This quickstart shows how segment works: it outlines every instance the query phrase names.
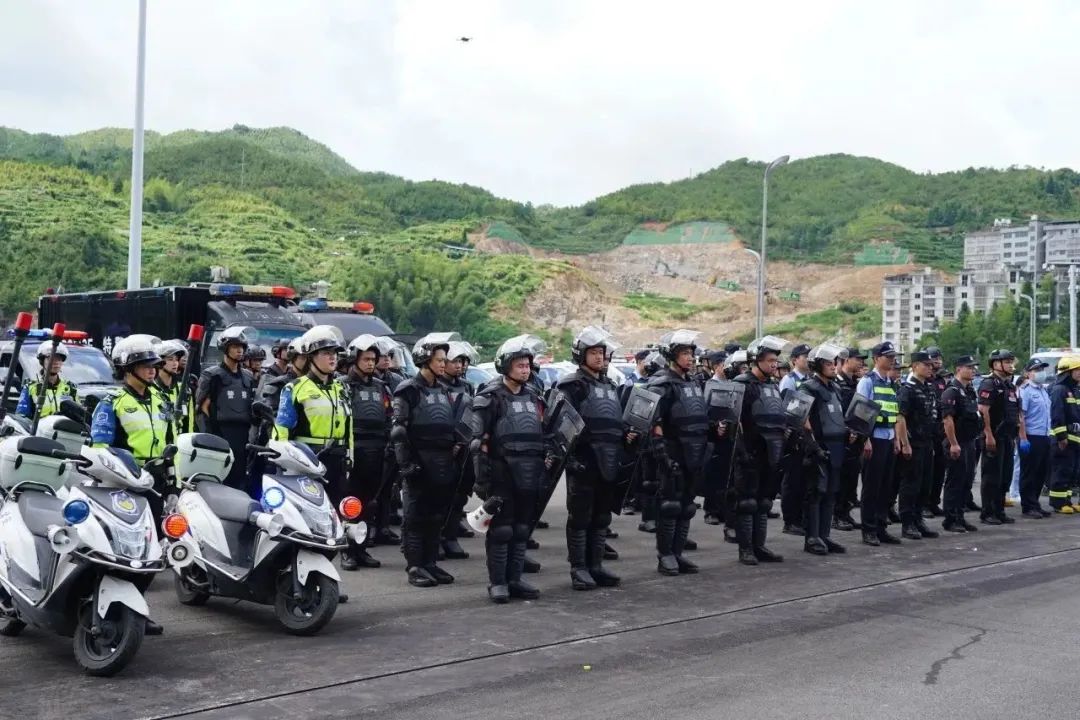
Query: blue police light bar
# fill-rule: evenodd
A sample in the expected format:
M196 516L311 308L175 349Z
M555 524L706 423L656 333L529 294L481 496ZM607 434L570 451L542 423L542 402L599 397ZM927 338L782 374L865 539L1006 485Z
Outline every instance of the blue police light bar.
M299 305L301 311L308 312L317 312L326 310L328 307L328 302L324 299L308 299L300 302Z

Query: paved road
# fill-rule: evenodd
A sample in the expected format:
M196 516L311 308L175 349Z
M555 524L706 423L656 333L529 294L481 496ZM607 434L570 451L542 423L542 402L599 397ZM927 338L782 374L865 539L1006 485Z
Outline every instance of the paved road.
M537 532L544 571L531 579L544 591L540 601L493 607L485 598L481 540L464 541L474 559L445 563L459 578L454 586L424 591L408 587L396 548L377 548L385 567L347 576L351 599L319 638L292 638L278 631L270 608L217 600L198 610L176 604L168 578L160 578L151 589L149 602L167 635L147 639L134 663L121 677L105 680L83 677L71 658L69 641L29 630L17 639L0 638L0 718L196 717L201 718L466 718L517 717L844 718L1015 718L1075 717L1075 614L1080 586L1080 519L1059 517L879 549L855 544L855 533L837 534L852 547L847 557L816 558L802 553L800 540L780 535L774 545L789 557L783 565L744 568L735 562L734 546L724 544L718 527L695 526L703 574L669 579L657 575L650 537L635 531L637 517L616 519L622 588L577 594L568 587L561 511L551 513L552 529Z

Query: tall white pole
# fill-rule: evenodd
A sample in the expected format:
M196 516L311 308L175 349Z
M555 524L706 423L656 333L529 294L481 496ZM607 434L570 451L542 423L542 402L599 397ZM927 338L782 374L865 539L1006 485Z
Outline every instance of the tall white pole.
M763 196L761 238L761 248L759 256L757 299L757 308L756 337L762 337L764 333L765 300L766 284L766 251L767 229L767 206L768 180L770 172L775 168L788 162L790 156L784 155L771 162L766 168L763 180Z
M139 0L137 64L135 118L133 136L128 260L127 277L127 290L135 290L141 287L141 244L143 189L143 168L145 53L146 21L147 0Z
M1076 305L1076 265L1069 265L1068 271L1069 285L1069 305L1070 313L1069 317L1070 331L1070 349L1075 349L1077 345Z

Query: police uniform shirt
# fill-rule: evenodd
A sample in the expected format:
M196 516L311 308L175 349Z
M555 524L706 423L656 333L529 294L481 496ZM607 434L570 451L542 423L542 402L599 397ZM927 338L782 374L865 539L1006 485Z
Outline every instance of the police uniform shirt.
M1019 401L1016 389L1011 380L1007 378L1002 378L992 374L983 380L979 387L978 396L978 405L989 407L990 421L991 428L995 433L1000 432L1014 433L1017 429L1020 410ZM1002 423L1011 418L1011 426L1007 426Z
M948 386L942 395L941 402L943 417L953 417L955 425L955 435L958 442L967 442L975 439L980 436L981 421L978 415L976 394L972 383L962 386L958 380L954 380Z
M931 441L937 419L936 402L933 389L928 382L921 382L910 376L901 386L898 394L899 414L906 419L910 443L915 444L924 444Z

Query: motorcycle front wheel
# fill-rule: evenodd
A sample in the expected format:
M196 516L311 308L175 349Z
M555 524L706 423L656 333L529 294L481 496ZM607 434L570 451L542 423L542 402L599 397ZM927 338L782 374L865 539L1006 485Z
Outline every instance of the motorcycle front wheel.
M146 619L121 603L113 603L104 619L100 621L98 634L93 633L94 604L91 598L87 598L80 604L79 621L75 630L73 643L76 662L91 676L111 676L121 671L134 657L141 645L145 632Z
M293 597L291 571L281 572L278 578L274 605L276 617L288 633L301 636L314 635L329 623L337 609L340 591L336 581L320 574L314 573L310 575L298 598Z

